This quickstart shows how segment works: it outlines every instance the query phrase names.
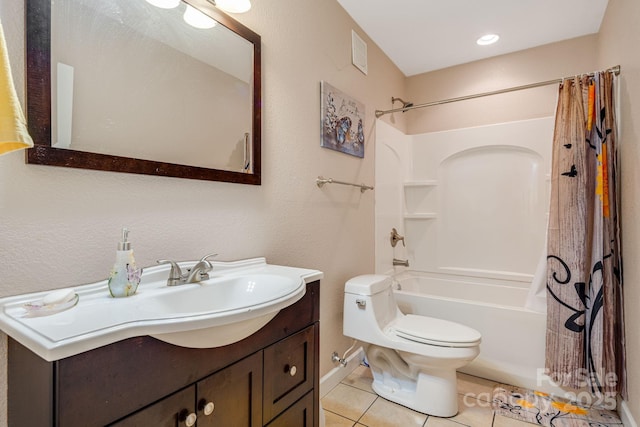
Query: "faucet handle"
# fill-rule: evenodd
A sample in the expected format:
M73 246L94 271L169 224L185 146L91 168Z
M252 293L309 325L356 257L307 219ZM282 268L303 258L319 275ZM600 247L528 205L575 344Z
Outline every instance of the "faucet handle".
M213 264L212 266L211 263L207 258L217 257L219 255L217 254L210 254L202 257L200 260L199 264L201 263L206 265L206 270L202 271L203 280L205 280L209 278L207 274L209 272L214 269L213 268Z
M167 285L170 286L178 285L182 283L184 279L182 273L180 266L174 261L170 260L160 259L162 260L157 260L157 264L171 264L171 269L167 281Z
M213 265L211 263L207 258L216 256L218 255L213 253L203 256L193 267L187 271L186 283L194 283L209 279L208 273L213 269Z
M207 255L206 255L199 260L202 261L208 261L208 258L213 257L215 257L219 255L216 253L212 253Z
M399 235L396 229L397 228L392 228L392 230L390 234L390 242L392 247L394 247L397 245L398 241L402 241L403 246L405 246L404 236Z

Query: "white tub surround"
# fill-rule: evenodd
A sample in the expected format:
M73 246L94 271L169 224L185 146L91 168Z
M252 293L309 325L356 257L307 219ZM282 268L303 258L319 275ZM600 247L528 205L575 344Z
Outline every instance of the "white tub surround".
M549 194L549 178L554 121L553 116L535 119L414 135L404 135L381 121L377 121L376 162L376 189L376 272L397 275L403 289L395 291L398 305L403 312L445 319L477 329L483 336L480 355L462 371L494 380L539 389L547 386L544 376L540 381L538 370L544 370L545 316L524 307L545 242ZM390 248L388 232L394 227L405 237L406 247ZM409 259L409 268L391 265L391 258Z

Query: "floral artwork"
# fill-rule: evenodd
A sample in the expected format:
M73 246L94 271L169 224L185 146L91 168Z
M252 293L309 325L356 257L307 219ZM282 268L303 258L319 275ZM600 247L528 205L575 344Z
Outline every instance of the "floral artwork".
M325 82L321 82L321 103L322 121L321 126L322 130L321 141L321 146L327 148L342 152L362 158L364 157L364 116L365 112L364 105Z

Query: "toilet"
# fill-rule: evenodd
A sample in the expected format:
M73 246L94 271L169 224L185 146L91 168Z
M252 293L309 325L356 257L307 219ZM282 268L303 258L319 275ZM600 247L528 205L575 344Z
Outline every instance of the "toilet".
M442 417L451 417L458 413L456 370L468 364L478 356L480 349L481 333L469 327L441 319L402 313L397 306L392 289L393 278L385 275L361 275L348 280L345 286L343 330L344 335L361 341L364 345L365 353L374 378L372 388L379 396L422 413Z

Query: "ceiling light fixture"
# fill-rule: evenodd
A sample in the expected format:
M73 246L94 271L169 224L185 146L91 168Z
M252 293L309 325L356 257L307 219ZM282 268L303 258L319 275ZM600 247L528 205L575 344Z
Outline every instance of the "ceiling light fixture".
M251 9L251 4L250 0L214 0L216 1L209 0L217 7L226 12L233 13L242 13L246 12Z
M181 0L146 0L148 3L154 6L165 9L171 9L176 7L180 4Z
M477 39L476 43L481 46L494 44L498 41L500 37L496 34L487 34Z
M186 5L186 9L183 16L184 21L190 25L196 28L203 29L208 29L213 28L216 24L215 20L189 5Z

